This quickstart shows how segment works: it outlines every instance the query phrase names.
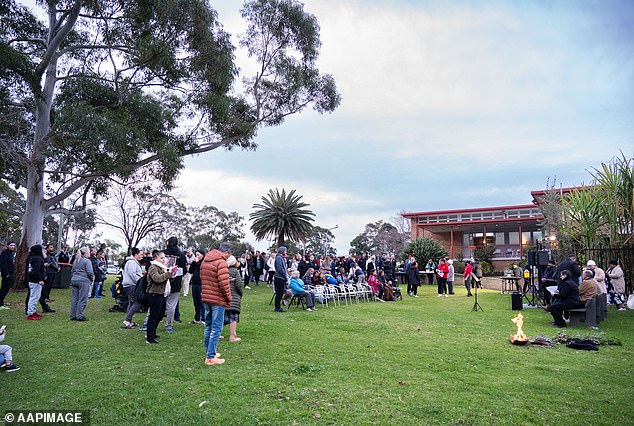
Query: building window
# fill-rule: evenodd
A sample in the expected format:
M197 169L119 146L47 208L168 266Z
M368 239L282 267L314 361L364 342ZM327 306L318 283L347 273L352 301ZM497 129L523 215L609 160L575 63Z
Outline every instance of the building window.
M519 232L515 231L511 231L510 233L509 231L509 244L512 245L519 245L520 243L520 239Z

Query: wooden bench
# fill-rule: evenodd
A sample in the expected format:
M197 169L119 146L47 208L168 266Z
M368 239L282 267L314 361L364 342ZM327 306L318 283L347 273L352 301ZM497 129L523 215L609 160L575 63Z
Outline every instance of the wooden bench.
M597 302L595 297L587 301L584 308L568 309L569 316L570 322L570 326L579 327L582 320L584 321L587 327L595 327L597 323L597 310L596 306Z

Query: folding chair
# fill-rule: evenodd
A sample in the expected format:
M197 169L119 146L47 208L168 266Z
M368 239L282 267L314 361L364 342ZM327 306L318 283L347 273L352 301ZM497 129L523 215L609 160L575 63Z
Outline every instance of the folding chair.
M293 306L294 302L298 308L301 305L304 310L306 309L306 303L305 305L306 297L306 296L302 294L297 294L293 295L288 306L288 310L289 309Z

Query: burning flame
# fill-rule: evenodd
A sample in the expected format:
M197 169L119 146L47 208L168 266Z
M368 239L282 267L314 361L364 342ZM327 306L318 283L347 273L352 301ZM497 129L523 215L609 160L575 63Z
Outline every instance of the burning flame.
M523 323L524 323L523 316L520 311L511 321L517 326L517 332L515 335L511 335L510 338L511 344L516 342L520 343L524 343L528 341L528 337L524 333L522 329Z

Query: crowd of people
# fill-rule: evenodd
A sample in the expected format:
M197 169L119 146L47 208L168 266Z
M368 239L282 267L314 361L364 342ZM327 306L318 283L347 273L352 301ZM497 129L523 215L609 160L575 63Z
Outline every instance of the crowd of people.
M275 312L284 312L293 297L304 302L307 312L317 311L316 301L322 302L325 294L319 287L336 287L342 284L364 285L377 301L395 301L400 295L400 289L396 283L398 274L407 283L407 295L417 299L422 276L426 276L428 284L437 283L437 297L453 295L456 272L451 258L428 259L422 269L412 253L402 264L386 254L378 257L371 255L332 257L309 253L290 255L283 245L273 252L248 251L236 257L232 255L231 243L223 243L216 249L179 249L177 237L170 237L164 249L146 253L134 246L124 262L119 283L126 301L124 329L138 328L145 331L145 342L151 345L158 344L157 326L164 317L166 333L174 333L174 322L181 322L179 308L180 296L192 296L194 315L189 323L204 325L205 364L216 365L225 363L216 349L224 326L229 325L229 343L242 341L237 334L243 290L262 284L274 288ZM25 302L26 320L41 320L42 316L37 310L38 302L43 313L56 313L51 306L50 292L61 264L71 266L71 285L70 321L89 321L85 314L89 298L101 298L108 265L104 247L96 248L81 247L72 256L65 247L57 256L53 245L35 245L30 248L26 263L27 296ZM580 268L573 254L558 265L550 262L543 275L542 287L556 283L557 290L552 298L543 295L556 327L566 327L564 316L566 310L583 306L586 301L598 295L606 297L619 310L625 310L625 283L623 271L616 260L611 259L605 272L590 259L584 268ZM16 243L11 240L0 256L2 283L0 290L0 310L9 308L3 301L14 283ZM468 296L472 296L472 289L481 287L482 269L479 262L473 257L466 261L463 277ZM12 347L0 344L0 361L7 372L20 370L12 361ZM132 320L138 313L146 315L141 326ZM6 335L6 327L0 330L0 342ZM514 273L521 274L523 270L514 264Z
M542 288L552 283L556 283L556 290L554 285L550 287L550 291L544 292L546 304L545 308L553 317L552 323L555 327L562 328L567 327L564 315L567 310L584 307L587 301L597 296L607 298L607 303L615 306L618 311L625 311L625 284L624 273L616 259L609 260L606 272L598 266L594 260L588 260L583 270L577 262L576 254L571 254L556 266L554 262L550 260L542 278Z

